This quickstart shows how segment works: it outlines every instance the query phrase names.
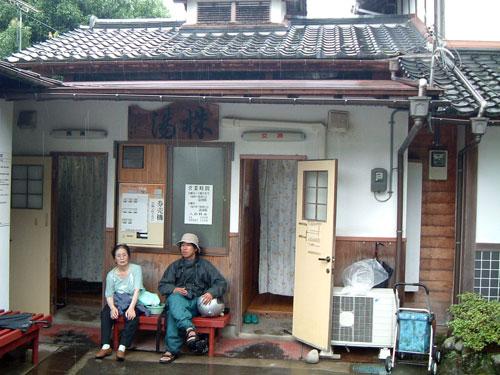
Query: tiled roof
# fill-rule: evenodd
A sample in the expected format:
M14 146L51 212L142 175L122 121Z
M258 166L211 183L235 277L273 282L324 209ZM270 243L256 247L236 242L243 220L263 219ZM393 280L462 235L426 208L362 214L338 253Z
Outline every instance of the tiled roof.
M12 83L15 82L21 83L31 87L35 87L44 88L61 86L62 82L60 81L41 76L40 74L18 68L13 65L9 63L0 61L0 78L1 88L5 89L9 86L19 86Z
M459 69L467 78L472 85L488 103L486 114L488 116L500 116L500 51L469 51L463 50L456 53L455 60ZM479 108L479 104L452 70L443 66L440 62L435 62L434 85L444 90L444 97L452 102L452 106L445 110L447 113L465 116L476 114ZM430 79L430 71L431 61L430 57L402 57L400 60L400 65L403 71L411 78L416 79L423 78Z
M51 62L160 60L209 59L384 59L406 54L425 52L426 42L407 17L398 16L384 18L370 23L362 19L316 21L312 20L296 20L287 25L206 27L192 26L181 26L175 23L141 20L122 22L97 21L93 27L83 27L28 48L9 57L8 61L15 63Z

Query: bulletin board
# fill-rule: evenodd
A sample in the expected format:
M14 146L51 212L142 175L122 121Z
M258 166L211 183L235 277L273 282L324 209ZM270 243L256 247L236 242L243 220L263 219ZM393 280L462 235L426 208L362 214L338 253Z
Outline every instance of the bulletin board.
M121 183L119 187L118 236L118 242L140 247L155 247L162 248L164 243L165 196L165 188L164 184L143 184Z

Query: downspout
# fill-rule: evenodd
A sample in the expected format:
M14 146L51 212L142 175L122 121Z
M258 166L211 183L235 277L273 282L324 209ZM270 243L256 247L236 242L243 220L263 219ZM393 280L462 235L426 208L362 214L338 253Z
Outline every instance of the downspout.
M427 82L424 78L419 81L419 86L418 97L410 98L410 103L412 100L417 103L416 108L422 103L418 103L426 101L428 107L421 112L417 114L412 104L410 108L410 115L414 120L414 124L398 151L398 155L397 168L398 172L397 201L397 228L396 249L395 272L395 282L404 282L402 269L403 261L402 239L403 223L403 208L404 196L403 192L404 186L404 154L409 146L424 124L428 111L429 98L425 96L427 86Z
M453 303L457 304L458 300L457 295L462 293L462 283L461 276L463 273L463 265L464 261L463 256L463 244L462 240L463 236L464 218L464 204L465 198L464 194L465 176L464 166L466 157L468 152L476 148L479 144L482 136L476 134L472 142L459 151L457 161L457 178L456 197L457 201L456 208L456 224L455 247L454 272L453 297Z

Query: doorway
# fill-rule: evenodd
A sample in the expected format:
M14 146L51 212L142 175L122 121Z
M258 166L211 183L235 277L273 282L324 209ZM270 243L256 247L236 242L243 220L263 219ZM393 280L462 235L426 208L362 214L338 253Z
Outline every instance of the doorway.
M263 332L274 335L291 334L293 305L294 265L295 250L297 161L306 157L267 156L263 155L253 156L241 155L241 166L240 232L241 240L241 333ZM258 325L253 319L248 324L248 317L257 316Z
M54 153L53 157L54 177L54 206L56 229L55 237L57 256L57 279L56 283L57 307L61 308L71 305L91 305L100 306L102 298L103 272L103 258L106 206L107 153Z

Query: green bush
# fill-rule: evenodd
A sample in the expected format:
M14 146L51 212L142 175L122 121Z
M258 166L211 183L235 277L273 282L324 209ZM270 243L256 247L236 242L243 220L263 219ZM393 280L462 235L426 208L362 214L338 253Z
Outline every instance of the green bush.
M459 296L460 303L449 306L448 311L453 315L453 320L448 324L452 329L454 335L462 340L465 347L469 348L475 351L481 351L488 345L493 343L500 344L500 301L489 301L474 293L467 293Z

